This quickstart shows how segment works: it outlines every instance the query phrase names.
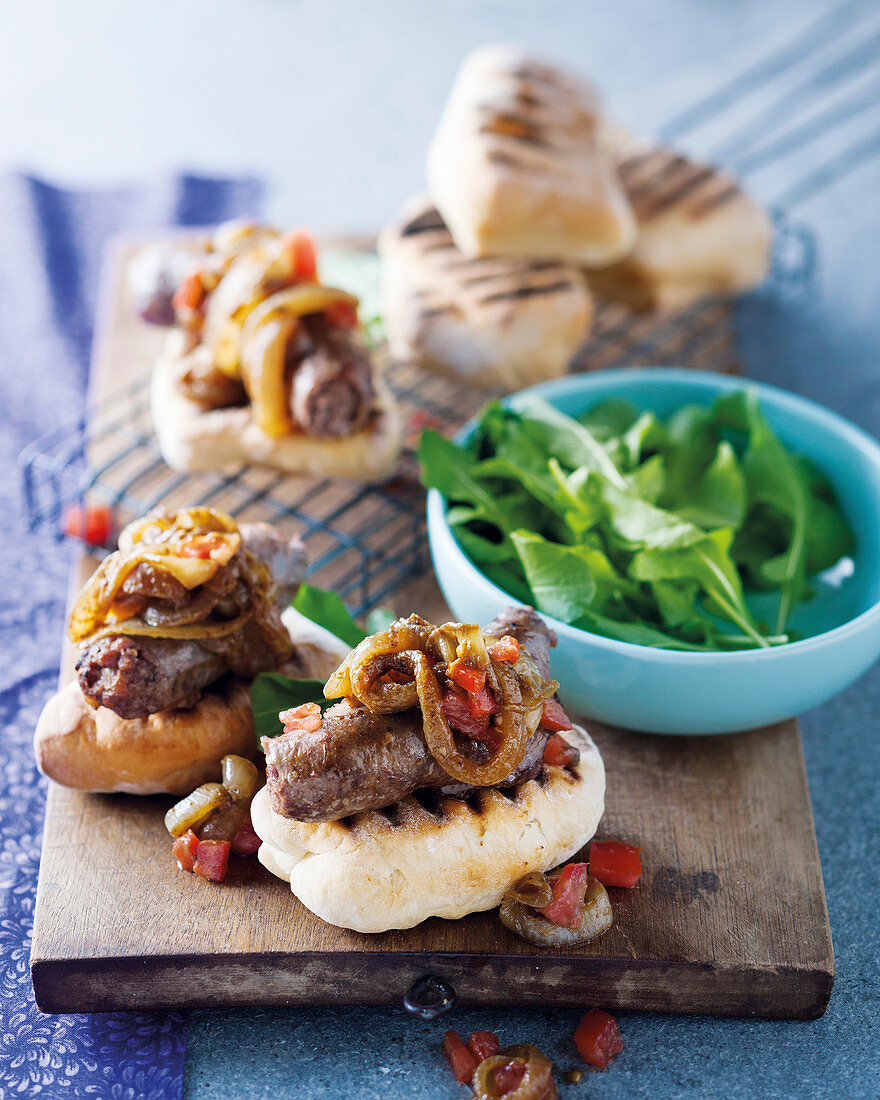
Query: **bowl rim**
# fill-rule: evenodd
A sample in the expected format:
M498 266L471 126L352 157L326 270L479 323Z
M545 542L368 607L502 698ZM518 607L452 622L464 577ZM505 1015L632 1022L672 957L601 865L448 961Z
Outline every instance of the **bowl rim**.
M683 383L714 392L751 389L809 421L817 421L870 459L880 473L880 444L866 432L842 416L809 399L779 387L747 378L679 367L656 367L641 365L586 374L566 376L519 390L500 399L504 405L522 395L542 396L604 389L618 382L630 384L646 380L663 383ZM588 642L597 648L666 664L701 664L718 661L728 664L774 659L785 660L788 656L826 647L834 642L858 633L880 618L879 599L869 608L838 626L811 637L773 647L730 651L716 650L701 652L667 649L618 640L573 626L542 612L538 612L556 632L572 640ZM488 594L518 605L522 603L492 582L465 554L446 519L446 500L438 489L431 488L428 493L426 509L429 546L434 554L437 530L447 537L453 551ZM476 427L476 417L471 417L453 436L455 443L462 443Z

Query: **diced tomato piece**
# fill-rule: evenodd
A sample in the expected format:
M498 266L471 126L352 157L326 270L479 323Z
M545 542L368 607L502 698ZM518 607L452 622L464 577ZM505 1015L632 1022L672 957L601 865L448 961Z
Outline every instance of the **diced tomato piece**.
M285 734L295 730L300 730L306 732L313 732L320 728L322 723L322 714L319 704L310 702L279 713L279 719L283 724Z
M641 848L619 841L610 840L606 841L594 841L591 846L589 858L589 873L604 885L627 888L635 887L642 873L640 856Z
M470 693L476 693L485 687L487 674L485 669L475 668L466 664L457 664L451 668L451 679L458 686Z
M427 428L439 431L443 430L443 425L437 417L422 409L417 409L407 417L405 438L408 446L415 447L423 431Z
M552 883L553 896L551 902L539 911L548 919L561 926L574 930L579 928L583 917L584 901L589 875L589 869L587 863L573 863L565 866L559 876Z
M358 311L356 307L347 302L335 302L324 310L324 315L328 324L332 326L350 330L357 329L359 325Z
M231 849L233 854L240 857L245 857L255 854L262 842L260 837L256 834L249 816L231 842Z
M70 537L78 538L90 545L109 547L114 533L113 513L108 505L96 503L85 505L77 503L67 507L64 512L62 523L64 533Z
M465 1045L456 1031L448 1029L445 1033L441 1048L457 1081L461 1083L469 1083L472 1079L477 1066L477 1061Z
M293 275L296 280L314 280L317 275L317 249L313 238L307 231L300 229L287 234L284 238L284 245L290 255L293 269Z
M172 852L181 870L193 872L197 849L199 842L197 835L190 829L184 834L175 839L172 848Z
M197 845L195 862L193 868L195 874L212 881L218 882L222 881L226 874L231 845L230 841L200 840Z
M181 283L174 294L172 301L174 308L179 311L193 311L199 308L205 298L205 290L202 278L201 272L194 272L186 277Z
M488 651L491 657L495 660L503 662L515 663L518 660L520 652L520 645L517 639L512 636L503 636L500 640L488 647Z
M588 1064L605 1071L613 1059L624 1050L624 1045L615 1018L600 1009L591 1009L579 1024L574 1034L574 1042L581 1056Z
M219 549L223 546L222 540L210 537L200 537L183 544L178 548L177 552L180 556L193 558L209 560L213 552Z
M561 705L556 699L545 699L540 725L544 728L553 731L560 731L571 730L573 726Z
M402 684L412 682L412 677L408 675L404 672L396 669L389 669L380 679L395 684Z
M483 718L500 712L500 707L492 694L488 688L485 686L475 693L469 693L467 696L467 702L472 716L476 718Z
M499 1097L504 1097L516 1091L521 1084L526 1073L527 1067L524 1059L516 1058L506 1064L498 1067L492 1075L495 1093Z
M488 717L479 718L472 715L467 694L449 688L444 694L442 700L443 711L450 726L458 731L476 739L485 740L488 729Z
M472 1033L466 1045L478 1062L497 1054L500 1048L500 1041L497 1035L488 1031L478 1031Z
M578 749L570 744L558 733L552 733L548 738L543 755L544 762L551 766L564 767L576 766L580 759L580 753Z

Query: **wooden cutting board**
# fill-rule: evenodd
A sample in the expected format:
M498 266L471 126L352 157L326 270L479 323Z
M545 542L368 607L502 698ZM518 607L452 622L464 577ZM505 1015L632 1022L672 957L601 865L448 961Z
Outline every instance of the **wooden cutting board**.
M454 922L433 919L412 930L367 937L319 922L254 860L236 860L225 882L218 886L177 870L162 819L171 799L92 795L49 786L31 962L37 1005L46 1012L246 1005L399 1003L413 980L429 972L452 982L462 1003L567 1006L799 1018L817 1018L827 1007L834 976L832 945L798 727L794 720L760 730L719 737L677 738L625 733L585 719L607 764L606 814L597 834L641 845L645 872L636 890L611 890L615 926L597 941L567 953L538 950L507 932L493 911ZM149 364L158 335L133 319L117 263L113 270L93 372L94 393L102 397ZM396 610L442 620L446 612L432 576L423 576L390 598ZM77 584L95 563L83 560ZM61 680L71 674L69 653Z

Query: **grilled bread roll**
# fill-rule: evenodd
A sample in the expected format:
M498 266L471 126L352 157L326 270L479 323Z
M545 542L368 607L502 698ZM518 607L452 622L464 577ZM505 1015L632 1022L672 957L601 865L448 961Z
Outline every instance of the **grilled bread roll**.
M725 172L639 140L615 127L606 132L606 144L613 155L636 216L638 231L635 247L625 258L604 270L587 272L591 287L601 296L622 300L637 308L681 309L706 294L741 292L759 285L767 275L773 230L767 213Z
M202 783L219 778L221 757L231 753L252 758L257 747L251 710L249 684L239 680L227 680L215 691L206 691L193 707L160 711L145 718L124 719L106 707L90 708L77 682L71 682L49 700L39 718L33 743L39 771L62 785L86 791L119 792L143 795L160 793L187 794Z
M635 221L609 155L599 142L599 103L595 91L582 81L511 46L481 48L468 56L460 68L428 155L429 190L459 248L468 256L507 255L555 257L592 267L606 265L626 255L635 241Z
M561 375L588 333L594 307L583 274L573 265L547 260L516 259L511 257L467 258L459 251L439 214L425 198L412 201L380 235L379 250L382 263L382 307L392 356L419 361L428 368L475 385L510 390Z
M172 468L191 472L213 470L250 463L261 463L289 473L372 482L388 478L396 465L401 443L402 427L395 401L378 376L374 380L376 395L375 413L366 426L349 435L333 437L313 436L300 431L272 438L255 423L250 404L206 409L183 393L177 383L181 373L187 371L195 358L211 362L211 352L204 343L191 347L187 333L174 329L167 337L165 348L153 371L150 397L153 423L163 458Z
M525 873L550 869L570 858L592 837L604 810L605 773L600 753L585 731L578 726L564 736L581 750L580 763L572 770L545 765L537 778L503 791L492 787L476 790L467 800L445 797L433 791L417 791L384 810L366 811L341 820L314 824L289 819L273 811L267 787L256 794L251 807L254 829L263 841L258 858L272 873L289 882L294 895L319 918L337 926L368 933L413 927L431 916L455 919L498 906L506 890Z

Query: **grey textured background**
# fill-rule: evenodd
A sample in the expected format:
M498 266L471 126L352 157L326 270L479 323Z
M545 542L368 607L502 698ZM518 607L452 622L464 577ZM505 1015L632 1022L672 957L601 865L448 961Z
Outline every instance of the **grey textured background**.
M468 48L492 40L518 40L566 61L601 84L611 113L636 129L653 133L680 110L796 33L831 6L814 0L620 0L612 5L582 0L455 0L442 4L397 0L356 3L339 0L154 0L149 4L60 1L4 6L0 72L0 168L26 168L70 184L129 181L177 168L214 172L260 171L270 180L270 213L280 221L309 224L320 230L374 229L423 184L424 152L458 59ZM803 719L804 739L837 958L837 981L830 1009L818 1023L791 1023L621 1015L626 1050L606 1075L593 1074L562 1092L570 1097L874 1097L880 1094L877 846L879 673L876 668L843 696ZM570 1038L577 1012L459 1010L436 1025L417 1024L397 1009L196 1012L191 1021L185 1093L188 1100L252 1096L461 1097L437 1050L444 1026L495 1028L505 1042L535 1040L565 1069L577 1064ZM880 160L875 159L795 212L818 237L822 258L819 292L802 296L762 290L742 302L738 322L747 373L816 398L880 434L878 274ZM769 201L804 169L835 152L832 139L753 179L756 192ZM687 145L708 155L723 151L723 133L703 127ZM848 141L877 129L877 114L864 113L846 131ZM734 112L724 118L725 134L737 129Z

